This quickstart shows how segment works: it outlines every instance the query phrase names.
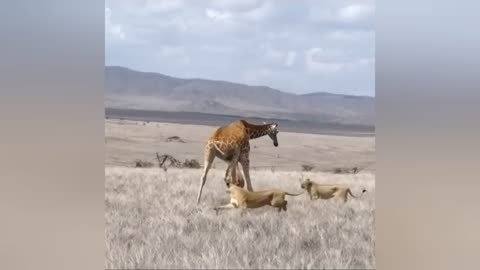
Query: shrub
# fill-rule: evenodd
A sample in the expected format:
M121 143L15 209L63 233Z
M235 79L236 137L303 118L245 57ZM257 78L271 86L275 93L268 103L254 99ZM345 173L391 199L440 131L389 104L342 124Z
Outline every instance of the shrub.
M168 137L166 140L166 142L178 142L182 143L186 142L184 141L178 136L170 136L172 137Z
M355 174L361 170L357 167L347 168L349 167L337 167L333 169L333 173L338 174Z
M333 173L338 174L342 173L342 169L340 168L334 168L333 171Z
M183 167L190 168L201 168L200 164L197 160L193 159L190 160L186 159L183 163Z
M308 171L306 172L313 170L314 168L314 166L306 164L303 164L302 167L302 171Z
M139 159L135 160L135 167L144 168L148 168L153 167L153 163L148 161L143 161Z

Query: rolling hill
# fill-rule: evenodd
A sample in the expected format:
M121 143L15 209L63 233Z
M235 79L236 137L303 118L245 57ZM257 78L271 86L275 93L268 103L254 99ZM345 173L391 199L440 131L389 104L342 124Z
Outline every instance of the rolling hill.
M374 97L341 95L322 92L301 95L284 92L265 86L253 86L231 82L200 79L183 79L152 72L141 72L118 66L106 66L105 71L105 106L109 108L188 112L196 112L226 115L236 115L246 117L272 118L323 123L356 124L373 126L375 113Z

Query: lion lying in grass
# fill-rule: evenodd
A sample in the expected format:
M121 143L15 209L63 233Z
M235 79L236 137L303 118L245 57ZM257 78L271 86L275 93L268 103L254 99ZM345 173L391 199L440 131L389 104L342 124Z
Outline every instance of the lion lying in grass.
M307 179L301 183L301 188L306 190L309 195L311 200L318 199L324 199L324 200L332 198L337 198L347 203L348 195L349 195L355 198L360 198L366 191L364 188L362 191L362 195L356 196L353 194L348 186L340 184L322 184L316 183L310 180L311 179Z
M298 196L304 193L294 194L279 190L252 191L252 192L246 190L233 184L227 183L227 193L230 193L230 203L222 206L215 207L214 209L218 215L218 210L225 209L241 208L243 213L244 209L249 208L257 208L269 205L278 209L279 213L282 209L287 212L287 203L288 203L285 199L285 195L294 196Z

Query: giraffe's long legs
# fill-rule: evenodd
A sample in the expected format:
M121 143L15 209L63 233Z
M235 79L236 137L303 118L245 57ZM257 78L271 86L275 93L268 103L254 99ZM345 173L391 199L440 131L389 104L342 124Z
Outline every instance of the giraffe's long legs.
M243 188L245 184L245 176L243 172L243 166L241 170L240 168L240 166L241 164L239 163L240 165L237 165L237 171L236 169L237 177L237 186L241 187Z
M224 178L225 183L228 184L229 182L229 178L228 178L230 170L231 170L231 166L229 162L227 165L227 167Z
M228 187L228 184L232 183L238 186L243 188L244 184L244 180L245 178L243 175L243 171L241 170L240 169L239 165L236 166L234 170L232 165L231 167L229 162L225 173L224 180ZM234 182L232 174L235 174L236 176L236 182ZM240 174L240 175L238 174L239 172Z
M225 175L225 179L224 179L227 184L228 180L228 178L229 172L232 180L232 183L237 184L237 177L236 173L239 159L240 153L240 151L236 151L232 159L228 164Z
M203 188L206 182L206 179L208 172L212 165L214 160L215 156L213 149L209 148L211 149L206 149L204 165L204 169L203 174L200 180L200 186L197 198L197 204L199 204Z
M253 189L250 178L249 171L249 159L247 155L242 155L239 160L243 171L243 177L246 183L248 192L249 191L253 191Z

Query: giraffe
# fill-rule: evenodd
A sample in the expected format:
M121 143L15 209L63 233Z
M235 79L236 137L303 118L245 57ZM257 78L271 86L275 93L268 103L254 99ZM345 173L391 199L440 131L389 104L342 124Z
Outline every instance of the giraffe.
M253 191L250 179L249 170L250 158L249 160L250 147L249 140L258 138L267 135L271 138L275 147L278 147L277 135L278 131L278 124L274 122L269 124L257 125L249 123L244 120L239 120L228 125L218 128L210 137L205 145L204 158L204 169L203 174L200 180L201 185L198 193L197 204L199 204L203 188L205 184L207 175L215 156L228 163L225 175L225 182L228 182L227 177L231 170L232 183L237 183L237 163L241 164L243 172L243 177L247 186L247 190Z

